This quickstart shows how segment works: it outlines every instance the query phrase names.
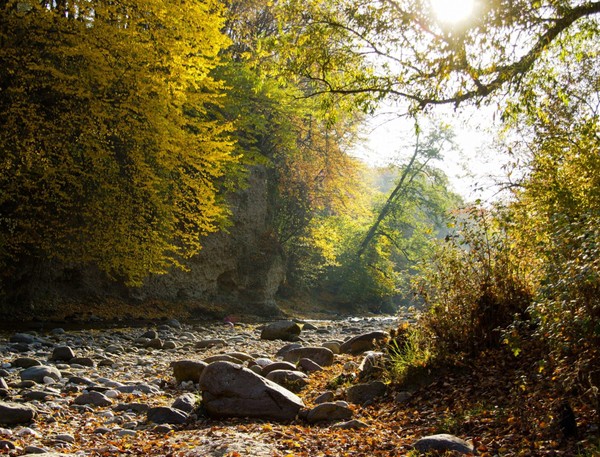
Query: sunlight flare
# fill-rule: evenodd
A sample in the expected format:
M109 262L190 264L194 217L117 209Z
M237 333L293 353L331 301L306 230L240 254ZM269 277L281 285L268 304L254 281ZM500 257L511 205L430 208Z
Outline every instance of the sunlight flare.
M474 7L474 0L430 0L432 9L437 19L442 22L451 23L457 23L465 20L472 15Z

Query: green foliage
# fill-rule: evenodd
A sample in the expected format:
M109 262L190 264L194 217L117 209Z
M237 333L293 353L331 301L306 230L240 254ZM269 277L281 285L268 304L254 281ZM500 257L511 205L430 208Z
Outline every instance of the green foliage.
M111 275L138 284L148 273L163 273L200 250L203 236L223 225L228 213L219 193L219 180L235 160L228 134L230 125L212 120L210 107L218 104L223 85L209 75L219 64L218 53L229 43L219 30L223 23L221 6L216 1L186 2L124 0L115 2L2 2L0 9L0 158L1 169L0 180L0 259L9 266L17 259L57 259L69 265L94 264Z
M432 335L428 334L425 327L413 326L406 326L400 328L392 334L392 338L387 347L387 352L390 358L389 369L389 374L393 382L400 384L408 384L426 376L430 367L434 360L434 352Z
M415 282L415 289L428 308L421 321L422 325L435 335L437 351L444 354L474 353L487 347L497 346L502 340L502 330L508 327L516 317L523 317L532 299L532 287L527 281L527 259L512 257L511 243L506 230L499 222L498 215L476 207L456 215L462 219L457 220L458 228L455 234L447 237L445 241L439 242L433 256L421 263L421 274Z
M513 126L528 129L534 140L530 145L531 157L530 172L516 196L513 206L514 220L513 236L519 249L528 253L535 270L538 285L536 302L531 311L539 323L538 337L550 346L551 358L558 366L557 377L563 380L568 387L579 389L598 399L597 390L600 386L600 374L596 365L600 352L600 183L600 121L597 106L600 77L597 66L586 65L589 58L598 57L599 51L595 35L583 30L578 45L571 44L571 49L577 49L582 64L573 67L567 54L557 56L552 71L547 71L527 93L529 97L528 109L513 117Z
M521 80L542 59L550 53L558 39L569 40L580 31L598 29L596 16L600 11L598 4L592 1L551 0L537 3L524 0L500 0L491 2L475 2L475 10L471 17L460 23L450 24L438 20L428 0L406 0L374 2L367 0L306 0L281 2L279 14L286 25L274 43L282 57L278 62L288 67L291 74L311 79L314 93L330 93L353 96L366 111L372 110L377 101L385 97L405 100L411 103L414 110L445 103L457 105L465 101L490 102L490 94L502 91L510 93L520 89Z

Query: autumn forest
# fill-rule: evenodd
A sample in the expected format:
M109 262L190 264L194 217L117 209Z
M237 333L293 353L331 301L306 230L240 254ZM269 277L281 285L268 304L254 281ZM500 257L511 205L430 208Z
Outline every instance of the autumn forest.
M518 429L537 415L525 406L517 423L508 422L520 442L512 449L480 445L482 455L599 455L600 409L600 2L593 0L498 0L450 1L451 9L430 0L0 0L0 313L5 320L61 320L111 309L110 320L127 311L129 317L151 317L157 312L221 319L230 314L269 316L282 313L326 310L333 315L411 314L411 323L395 328L384 352L391 354L385 382L411 382L432 371L450 373L480 364L484 372L507 363L526 366L540 378L531 397L543 401L549 416L535 438ZM466 112L494 118L494 154L507 159L494 199L473 201L454 190L442 159L461 150L450 120ZM368 164L355 155L368 134L366 126L383 107L409 127L400 161L384 166ZM344 455L380 455L356 450Z

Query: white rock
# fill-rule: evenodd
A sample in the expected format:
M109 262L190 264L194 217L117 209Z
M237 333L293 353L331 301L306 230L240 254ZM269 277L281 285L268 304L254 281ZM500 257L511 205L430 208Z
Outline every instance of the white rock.
M25 427L16 432L17 437L18 436L22 436L20 437L27 436L31 436L38 437L40 436L39 432L36 431L28 427Z

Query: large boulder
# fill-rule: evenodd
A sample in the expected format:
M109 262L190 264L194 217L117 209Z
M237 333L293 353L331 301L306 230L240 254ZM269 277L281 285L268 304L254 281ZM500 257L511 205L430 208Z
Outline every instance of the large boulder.
M36 414L36 410L32 406L9 402L0 402L0 424L12 425L27 423L32 421Z
M261 333L261 339L270 340L298 341L302 329L302 325L294 321L288 320L280 321L269 324L264 327Z
M284 355L284 361L295 363L304 358L307 358L313 361L322 367L332 365L334 360L334 355L332 351L324 347L300 347L302 348L292 349Z
M366 351L372 350L376 348L377 343L387 340L389 337L389 333L384 331L374 331L355 336L344 343L340 346L340 350L342 353L355 354L359 354Z
M199 383L202 394L202 404L209 415L219 417L250 417L284 421L294 419L304 404L301 399L288 390L239 365L228 362L215 362L206 367L203 372Z

